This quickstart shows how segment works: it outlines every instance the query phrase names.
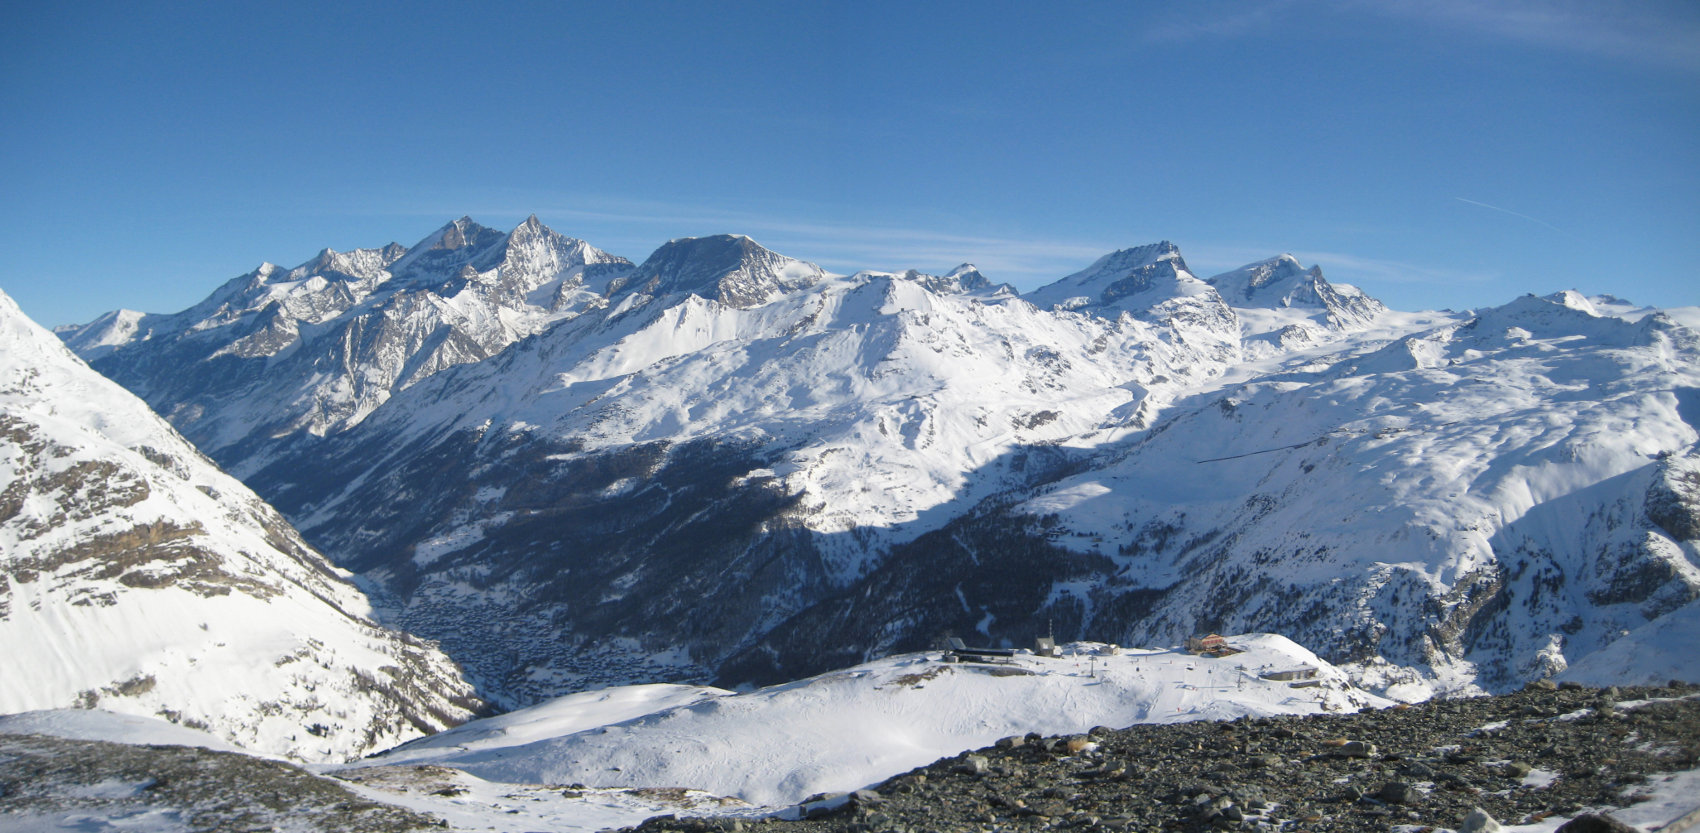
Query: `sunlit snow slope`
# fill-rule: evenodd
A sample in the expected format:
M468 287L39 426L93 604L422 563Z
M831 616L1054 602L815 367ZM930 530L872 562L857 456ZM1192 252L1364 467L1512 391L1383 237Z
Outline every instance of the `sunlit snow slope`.
M1528 296L1457 324L1420 332L1375 349L1264 376L1185 402L1154 430L1106 455L1087 471L1046 486L1017 510L1051 520L1046 535L1066 549L1102 553L1110 566L1077 603L1100 610L1121 594L1148 589L1143 614L1112 629L1122 638L1138 640L1195 628L1279 630L1337 660L1378 656L1456 681L1498 689L1554 673L1700 596L1700 464L1695 448L1700 412L1700 336L1661 315L1629 321L1597 314L1584 298L1564 294L1545 299Z
M1060 659L1021 654L1006 664L948 664L937 653L900 655L792 683L739 694L706 688L691 702L672 704L643 687L575 695L529 709L469 724L372 759L361 765L430 764L455 767L489 780L524 783L582 783L594 786L685 786L765 805L792 803L814 793L855 789L961 751L986 746L1008 735L1084 733L1094 727L1348 710L1390 704L1351 686L1341 673L1291 641L1274 635L1249 635L1228 640L1245 653L1214 659L1177 650L1113 650L1102 644L1071 645ZM1309 668L1316 675L1301 688L1263 675ZM609 717L611 704L624 704L634 712L629 718L603 723L589 716Z

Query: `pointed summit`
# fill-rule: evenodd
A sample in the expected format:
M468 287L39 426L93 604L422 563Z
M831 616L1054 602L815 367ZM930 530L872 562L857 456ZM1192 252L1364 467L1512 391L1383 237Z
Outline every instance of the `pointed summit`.
M520 293L511 299L517 302L520 296L553 281L562 281L579 286L587 270L614 273L632 267L628 260L597 249L584 241L563 235L546 226L533 213L505 237L500 246L477 264L480 271L494 267L498 272L493 285L501 291Z
M1311 283L1304 268L1292 255L1284 253L1210 278L1208 282L1217 289L1230 304L1240 304L1244 302L1265 302L1276 296L1280 296L1279 306L1290 306L1293 302L1292 293L1308 293ZM1320 270L1315 270L1315 277L1320 279ZM1259 307L1264 303L1253 303Z
M289 271L287 279L295 282L312 276L322 276L329 279L348 281L366 281L377 282L387 277L386 272L389 266L406 252L397 245L393 244L382 249L357 249L347 252L340 252L327 247L312 259Z
M529 215L525 221L518 225L510 235L515 237L522 236L532 236L541 235L552 231L541 222L535 213Z
M826 274L820 267L772 252L746 236L729 234L708 237L675 239L661 246L626 279L611 288L611 294L641 293L652 296L688 293L715 300L727 306L742 308L761 306L787 293L816 283Z

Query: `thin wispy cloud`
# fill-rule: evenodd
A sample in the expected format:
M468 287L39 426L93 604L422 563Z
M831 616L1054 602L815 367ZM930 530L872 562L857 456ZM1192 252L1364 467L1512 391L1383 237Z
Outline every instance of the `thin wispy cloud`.
M1236 4L1214 7L1187 5L1178 16L1157 23L1145 29L1143 35L1145 40L1153 42L1185 42L1205 38L1237 37L1264 32L1273 26L1280 16L1295 4L1289 0L1256 4Z
M1173 42L1266 35L1302 12L1353 13L1485 35L1576 53L1700 72L1700 5L1690 1L1633 3L1610 0L1316 0L1247 4L1192 4L1146 28L1143 36L1149 42Z
M1679 2L1630 3L1597 0L1349 0L1348 6L1381 14L1481 33L1573 52L1661 65L1691 71L1700 71L1700 6L1686 0Z
M1304 262L1322 266L1324 271L1351 283L1363 282L1410 285L1459 285L1484 283L1496 280L1498 276L1487 272L1462 270L1389 259L1372 258L1345 253L1307 250L1293 253Z
M641 260L647 253L636 248L658 245L673 237L725 233L745 234L784 254L816 262L835 271L928 269L941 270L972 262L994 281L1009 282L1025 289L1069 275L1128 242L1115 242L964 234L921 227L828 221L810 218L793 210L737 210L689 204L619 198L559 198L527 199L521 196L512 203L486 204L471 211L471 217L516 217L533 213L564 234L586 237L592 244ZM395 214L447 218L467 211L411 205ZM607 226L600 230L584 226Z
M1369 285L1424 285L1447 286L1477 284L1495 280L1497 276L1485 272L1464 270L1340 252L1316 250L1291 250L1286 252L1297 258L1306 266L1320 266L1331 281ZM1280 251L1241 245L1213 245L1187 246L1182 252L1194 272L1202 277L1208 277L1275 256Z
M964 262L973 263L991 280L1010 283L1025 292L1079 271L1110 251L1159 240L1159 236L1134 234L1115 240L1088 240L1042 237L973 235L909 226L824 221L791 211L737 210L679 202L536 194L516 196L517 204L487 204L471 212L473 217L516 217L534 213L564 234L587 237L591 243L641 261L650 248L671 237L723 233L744 233L775 250L844 273L859 271L946 270ZM1307 265L1320 265L1331 280L1365 285L1456 286L1486 283L1498 279L1498 275L1335 251L1287 250ZM1192 272L1204 278L1280 254L1281 248L1178 240ZM395 214L447 218L453 212L412 206ZM612 241L594 230L574 228L578 225L606 225Z
M1566 231L1538 218L1505 208L1461 197L1454 197L1457 201L1517 217L1540 225L1559 233L1569 235Z

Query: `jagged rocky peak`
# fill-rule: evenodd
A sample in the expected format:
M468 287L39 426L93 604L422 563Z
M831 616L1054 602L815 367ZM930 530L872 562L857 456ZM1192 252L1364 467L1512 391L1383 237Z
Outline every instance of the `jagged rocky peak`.
M348 282L379 282L388 277L388 268L406 253L407 249L399 244L393 242L381 248L362 248L342 253L327 247L314 257L289 271L288 280L301 280L316 276Z
M598 249L584 241L563 235L547 227L533 213L507 236L499 269L502 283L531 289L560 276L578 277L588 271L609 274L631 269L632 265L629 260ZM586 267L601 267L591 271Z
M585 275L586 267L599 266L598 274L614 274L630 267L630 261L600 250L579 239L563 235L547 227L533 214L508 234L483 226L465 217L448 224L420 242L394 264L392 270L408 286L429 286L441 294L452 294L469 283L480 280L493 286L500 293L525 293L558 279L570 280ZM503 302L523 300L518 295Z
M818 266L769 251L745 235L729 235L675 239L661 246L626 279L611 285L610 295L640 294L655 296L688 293L715 300L727 306L745 308L760 306L790 292L812 285L827 274Z
M417 279L439 278L456 274L463 265L473 265L480 271L492 267L500 260L503 248L509 237L506 233L479 224L468 217L463 216L432 233L416 244L394 263L391 271L398 277L411 277Z
M480 225L466 215L442 227L436 240L429 248L452 250L472 245L486 245L502 234L497 230Z
M945 275L946 279L953 279L966 286L981 287L990 285L990 281L980 272L976 266L970 263L963 263Z

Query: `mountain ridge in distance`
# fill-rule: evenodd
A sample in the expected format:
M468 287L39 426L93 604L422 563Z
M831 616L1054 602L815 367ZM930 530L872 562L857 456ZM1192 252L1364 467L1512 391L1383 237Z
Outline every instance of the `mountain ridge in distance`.
M732 235L669 242L638 267L614 257L569 268L479 272L480 260L415 285L432 285L359 320L383 359L367 366L304 335L213 380L209 365L169 392L150 370L172 348L144 341L102 345L96 366L133 385L301 527L310 540L374 583L389 621L442 641L490 696L514 706L586 685L665 680L730 684L791 679L955 635L1019 644L1052 620L1065 636L1157 644L1200 630L1284 632L1383 689L1406 693L1502 689L1561 669L1693 599L1700 584L1691 529L1652 521L1694 506L1684 483L1696 436L1679 397L1699 386L1694 332L1675 319L1610 303L1579 310L1564 295L1470 313L1400 313L1283 255L1202 280L1168 242L1119 251L1026 296L913 272L833 275ZM344 388L302 385L325 362L388 381L354 408ZM184 342L235 343L238 330L211 319ZM512 279L534 287L524 297L477 290ZM491 322L518 318L534 325L498 331ZM315 327L352 326L340 313Z

